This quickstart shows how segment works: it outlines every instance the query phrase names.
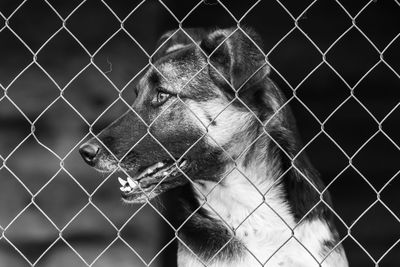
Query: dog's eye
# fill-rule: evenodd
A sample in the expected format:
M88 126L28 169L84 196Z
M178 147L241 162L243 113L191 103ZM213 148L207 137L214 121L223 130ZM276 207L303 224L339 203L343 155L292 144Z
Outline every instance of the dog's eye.
M161 103L168 99L169 96L170 95L164 92L158 92L157 95L157 102L160 103Z
M171 94L165 92L160 90L157 90L157 93L155 97L152 102L153 102L153 105L158 106L164 104L171 96Z

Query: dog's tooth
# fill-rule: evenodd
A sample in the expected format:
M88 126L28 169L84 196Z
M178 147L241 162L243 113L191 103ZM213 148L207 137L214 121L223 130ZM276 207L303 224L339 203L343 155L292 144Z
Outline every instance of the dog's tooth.
M182 167L186 165L187 161L185 159L184 161L180 163L179 167Z
M165 164L162 162L158 162L157 164L157 168L160 168L164 166Z
M132 178L128 177L127 180L129 184L129 185L131 188L135 188L137 186L137 182L133 181Z
M118 178L119 183L123 186L126 184L126 181L123 179L119 177Z
M128 192L132 190L129 186L125 186L124 188L123 186L123 191L126 192Z

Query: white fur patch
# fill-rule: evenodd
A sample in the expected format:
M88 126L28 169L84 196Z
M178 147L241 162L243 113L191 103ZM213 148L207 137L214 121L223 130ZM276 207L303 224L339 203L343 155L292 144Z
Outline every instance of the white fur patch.
M199 102L190 100L186 101L188 108L192 111L195 116L194 120L199 126L201 128L207 131L208 143L213 146L222 146L230 142L236 133L243 132L249 127L249 124L252 120L252 116L249 112L241 111L231 105L227 106L228 102L221 99L209 100L211 101ZM210 125L210 118L214 121L216 125ZM245 147L245 142L242 143Z
M273 185L271 177L266 177L267 169L274 166L262 167L266 165L254 162L257 166L248 166L246 170L239 167L243 174L236 170L227 169L226 178L218 184L207 181L201 181L196 187L200 203L204 202L206 196L207 203L203 207L217 220L222 220L223 224L235 231L235 237L243 243L249 251L239 262L212 262L206 266L219 267L261 266L260 262L264 264L267 260L267 266L284 266L317 267L324 258L321 254L323 241L332 239L332 235L327 224L319 220L307 221L295 228L295 221L287 203L283 202L282 190L280 186ZM191 253L185 249L181 248L178 253L179 265L192 267L203 266ZM335 251L322 263L322 267L348 267L346 257ZM262 196L267 192L264 203Z
M166 50L166 53L169 53L180 49L186 46L182 44L176 44L170 47Z

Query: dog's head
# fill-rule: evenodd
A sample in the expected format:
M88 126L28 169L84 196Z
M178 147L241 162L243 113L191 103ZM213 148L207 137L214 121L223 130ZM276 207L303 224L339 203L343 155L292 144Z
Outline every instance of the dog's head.
M250 30L227 29L208 32L190 29L185 32L181 30L167 33L160 40L161 47L153 58L153 64L141 78L132 92L136 97L131 109L105 129L97 136L81 146L80 152L87 163L101 171L110 172L120 167L129 177L127 181L120 179L123 198L128 202L142 202L172 188L197 179L218 181L225 170L226 164L238 157L247 144L259 134L259 121L266 121L277 108L280 95L268 77L269 67L259 47L258 36Z

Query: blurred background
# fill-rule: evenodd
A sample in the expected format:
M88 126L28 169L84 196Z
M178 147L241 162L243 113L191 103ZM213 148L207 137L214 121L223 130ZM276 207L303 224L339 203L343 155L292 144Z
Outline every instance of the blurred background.
M264 41L264 49L273 67L272 78L284 91L294 112L305 146L304 153L308 153L332 195L340 234L351 266L376 266L371 259L386 267L399 266L400 252L400 215L399 189L400 143L400 56L400 4L394 0L259 1L221 1L166 0L162 1L104 0L68 0L29 1L0 0L0 231L0 267L41 266L151 266L176 266L176 242L173 230L168 220L172 220L176 203L172 194L165 194L160 201L148 205L128 206L121 203L117 177L97 173L83 162L77 150L80 144L104 127L124 112L133 98L132 87L156 48L157 40L163 32L177 28L182 19L182 27L222 28L236 25L235 16L244 25L256 28ZM124 21L122 30L118 18ZM349 237L346 225L352 229Z

